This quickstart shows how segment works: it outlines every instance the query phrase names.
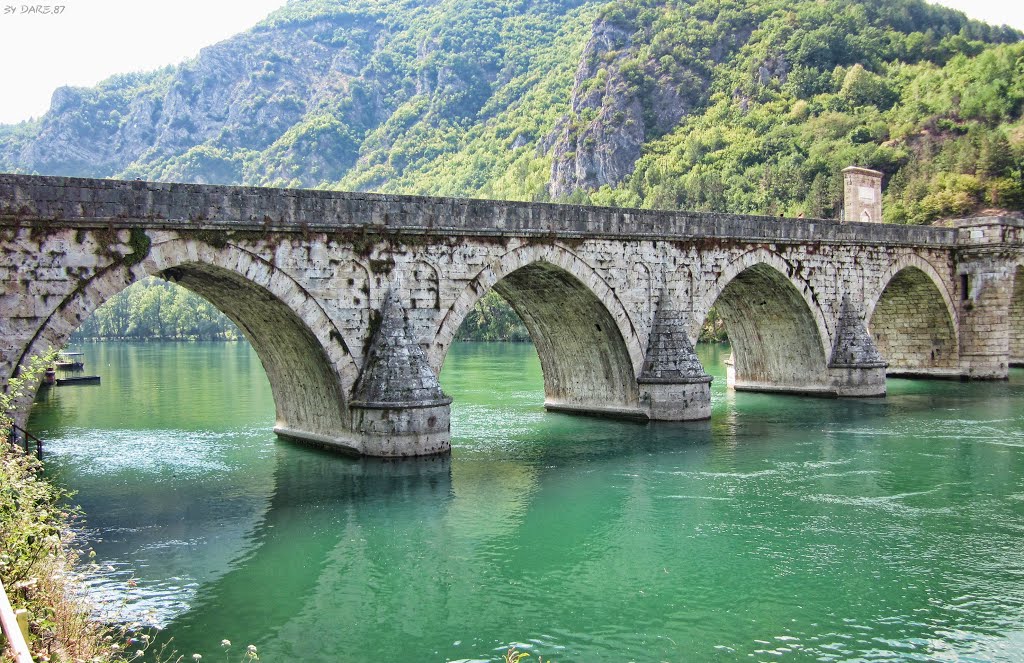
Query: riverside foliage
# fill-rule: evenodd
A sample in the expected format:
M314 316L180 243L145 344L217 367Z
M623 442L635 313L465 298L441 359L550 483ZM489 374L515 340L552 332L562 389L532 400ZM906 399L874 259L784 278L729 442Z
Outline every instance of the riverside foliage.
M116 650L111 647L112 638L106 639L107 629L89 619L88 606L74 597L72 576L78 557L72 546L71 524L77 513L67 505L68 494L42 477L42 464L34 457L6 444L13 424L11 416L16 406L55 358L51 356L35 357L28 368L11 380L6 391L0 393L0 511L0 576L13 607L27 609L30 617L29 645L36 660L93 661L110 661L116 659ZM0 651L0 660L9 660L4 653Z
M241 336L236 326L222 313L205 299L186 289L154 277L150 277L115 295L95 311L76 332L75 339L93 338L143 340L238 340Z

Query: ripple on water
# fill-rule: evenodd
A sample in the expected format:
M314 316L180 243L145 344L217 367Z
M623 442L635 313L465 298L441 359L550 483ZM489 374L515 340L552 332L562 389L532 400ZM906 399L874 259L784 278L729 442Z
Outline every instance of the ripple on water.
M204 474L227 471L231 467L223 458L225 451L230 448L224 441L229 440L237 442L238 435L234 432L161 430L98 430L76 429L68 432L64 438L47 448L47 454L64 462L74 463L77 473L84 475L108 475L122 471L133 471L156 475L173 474Z
M164 628L176 617L187 612L196 598L199 587L198 583L181 578L172 578L161 581L137 581L135 566L122 563L112 563L99 566L86 567L78 576L77 589L93 608L93 613L105 623L139 623L147 627Z
M983 405L940 412L926 398L910 407L875 408L839 401L719 398L710 429L695 434L685 426L629 426L545 413L539 369L531 392L523 392L520 364L497 376L487 366L453 389L451 471L425 481L403 475L382 487L373 465L301 464L314 456L291 447L180 430L72 432L70 439L53 438L51 459L83 497L101 486L111 502L94 501L110 559L127 560L90 581L97 592L122 600L130 580L131 618L162 626L191 652L205 646L197 625L224 624L203 659L221 658L218 638L257 643L265 660L400 660L412 650L431 660L500 661L510 642L544 660L868 660L1022 660L1024 611L1021 509L1024 479L1014 451L987 443L1019 444L1023 428L983 385L954 386ZM141 419L140 428L191 429L189 421ZM136 526L140 522L160 522L167 533ZM179 514L186 511L197 525L182 528ZM96 393L66 391L64 401ZM126 412L117 411L119 425L131 426ZM138 517L147 500L155 516ZM153 486L174 476L190 480Z

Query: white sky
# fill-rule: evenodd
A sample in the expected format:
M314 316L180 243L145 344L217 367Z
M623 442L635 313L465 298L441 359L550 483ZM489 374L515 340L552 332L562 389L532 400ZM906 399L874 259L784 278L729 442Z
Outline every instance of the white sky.
M216 43L251 27L274 10L287 3L283 0L0 0L0 123L9 123L40 116L48 109L53 90L63 85L90 86L116 73L152 70L196 56L202 47ZM22 14L22 6L65 7L61 14ZM7 7L14 7L14 13L7 13Z
M197 54L202 47L225 39L252 26L275 9L286 4L284 0L57 0L0 0L0 123L12 123L43 114L47 110L53 90L62 85L90 86L113 74L150 70L179 62ZM1024 3L1019 0L942 0L940 4L956 8L975 18L996 24L1007 24L1024 31ZM25 6L64 7L63 13L46 15L22 13Z

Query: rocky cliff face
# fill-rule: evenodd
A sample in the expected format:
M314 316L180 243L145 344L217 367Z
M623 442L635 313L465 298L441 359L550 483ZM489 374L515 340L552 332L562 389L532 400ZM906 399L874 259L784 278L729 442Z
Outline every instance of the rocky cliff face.
M672 130L684 116L704 106L709 96L710 73L707 68L680 66L674 59L656 60L634 44L635 27L619 25L606 18L594 23L591 36L580 59L572 89L570 113L560 119L554 130L540 146L544 150L551 146L553 158L549 188L552 198L564 198L579 190L593 190L605 185L617 185L632 173L645 143Z
M110 176L119 173L161 179L233 182L296 179L309 186L341 175L356 159L354 140L344 141L347 132L364 133L387 109L375 107L371 100L385 96L372 70L363 72L377 41L388 37L384 29L372 20L344 18L311 22L291 29L261 27L203 50L199 57L131 93L89 104L92 90L58 89L36 139L22 149L17 159L24 169L68 174ZM246 172L244 153L269 150L277 155L277 169L262 173ZM313 158L296 173L284 172L299 156Z
M470 35L475 25L449 20L466 12L467 0L442 5L432 2L395 4L387 11L371 8L332 11L304 9L313 3L296 3L252 30L203 50L197 58L163 72L112 79L93 89L60 88L35 135L27 139L0 135L0 169L71 175L140 177L161 180L314 186L338 180L356 164L366 147L388 147L397 134L418 121L456 121L474 117L493 92L493 85L508 64L501 51L501 28ZM541 2L534 10L561 12L581 2ZM524 16L504 16L499 7L483 18L512 21ZM467 40L478 42L463 50Z

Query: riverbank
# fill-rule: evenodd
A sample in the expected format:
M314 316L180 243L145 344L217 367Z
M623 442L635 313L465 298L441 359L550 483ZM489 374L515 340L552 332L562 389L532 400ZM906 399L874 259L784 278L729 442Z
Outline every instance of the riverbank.
M29 618L29 645L34 661L87 661L99 663L118 660L113 636L107 641L108 629L90 620L87 604L73 597L79 594L74 586L74 570L79 557L73 546L72 523L76 513L66 507L68 495L41 477L42 463L17 449L5 448L0 455L0 575L12 606L17 610L26 608ZM6 652L2 661L14 660Z
M70 495L44 478L42 462L15 446L4 443L0 445L0 578L14 610L27 610L29 629L28 645L34 661L87 661L98 663L118 660L115 638L109 630L91 620L87 604L74 597L82 595L75 589L74 572L78 561L72 526L78 512L67 506ZM13 424L9 415L29 384L40 380L43 370L55 360L52 356L35 358L19 378L12 379L6 392L0 393L0 440L9 441ZM8 650L0 653L0 661L14 661Z

